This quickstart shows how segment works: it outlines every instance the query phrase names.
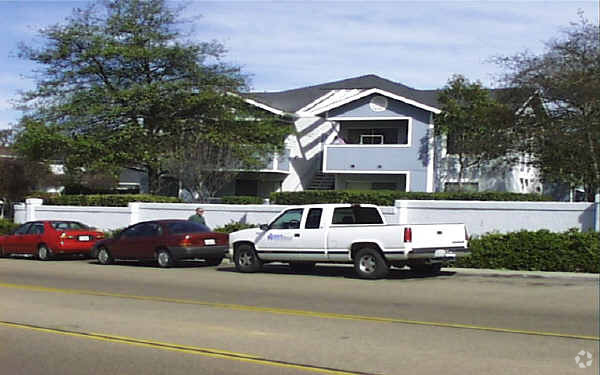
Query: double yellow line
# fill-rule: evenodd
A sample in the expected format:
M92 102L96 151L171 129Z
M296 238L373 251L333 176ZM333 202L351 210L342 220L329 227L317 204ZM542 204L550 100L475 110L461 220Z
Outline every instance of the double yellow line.
M141 296L88 290L66 289L52 288L40 286L0 283L0 287L26 290L39 292L43 292L110 297L137 300L196 305L232 310L254 312L330 319L339 319L346 320L404 324L474 330L527 335L542 336L565 338L583 340L600 341L600 336L593 336L542 331L524 330L482 326L467 324L423 321L383 317L360 315L319 312L303 310L289 309L220 303L186 299L182 299L152 296Z
M128 337L103 334L72 331L42 327L33 325L19 323L0 321L0 326L24 329L47 333L63 335L100 341L125 344L190 354L200 355L205 357L238 361L267 366L301 370L311 372L332 375L370 375L363 372L349 371L312 365L275 360L260 357L246 354L208 348L180 345L155 341L137 339Z

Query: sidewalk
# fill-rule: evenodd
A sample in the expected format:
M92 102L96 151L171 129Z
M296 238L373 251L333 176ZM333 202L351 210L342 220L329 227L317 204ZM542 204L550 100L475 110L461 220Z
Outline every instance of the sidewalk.
M588 280L600 281L600 274L592 273L559 272L529 271L501 270L487 269L457 268L447 267L449 268L443 268L442 271L449 272L455 272L462 275L469 276L506 277L546 278L565 279Z

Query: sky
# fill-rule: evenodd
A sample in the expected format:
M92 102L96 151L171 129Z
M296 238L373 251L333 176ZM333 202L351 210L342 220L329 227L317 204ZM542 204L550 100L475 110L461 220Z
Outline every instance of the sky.
M215 40L222 43L228 51L223 60L241 67L243 72L249 75L252 91L280 91L370 74L375 75L419 89L441 89L453 74L462 74L472 81L478 80L493 88L503 70L490 60L495 56L511 56L526 51L537 54L543 53L547 41L560 36L570 23L578 21L578 11L594 24L598 24L600 0L553 0L490 1L484 0L460 1L453 0L439 1L293 1L280 0L276 1L190 1L183 15L195 29L189 38L199 42ZM0 1L0 130L13 126L23 114L13 107L21 92L35 87L34 70L39 67L18 57L18 44L37 45L43 42L38 33L39 28L65 22L75 7L85 7L87 1Z

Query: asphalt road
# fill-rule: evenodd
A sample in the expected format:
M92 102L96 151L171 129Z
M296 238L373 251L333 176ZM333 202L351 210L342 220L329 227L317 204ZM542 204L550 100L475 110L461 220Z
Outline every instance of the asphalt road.
M273 266L258 274L238 274L229 263L214 268L193 262L170 270L130 262L104 267L88 260L62 260L45 262L12 258L0 260L0 374L133 374L439 374L599 374L599 286L597 280L560 278L498 277L446 272L436 277L419 277L406 270L394 270L388 279L373 281L355 279L351 267L321 265L311 274L292 274L285 266ZM574 358L582 351L592 354L591 366L581 369ZM587 353L580 357L580 363L588 365Z

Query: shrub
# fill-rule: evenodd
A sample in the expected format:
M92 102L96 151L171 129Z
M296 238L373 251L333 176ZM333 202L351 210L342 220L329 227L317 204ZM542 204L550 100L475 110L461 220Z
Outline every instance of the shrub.
M145 194L137 194L133 195L121 194L116 195L66 195L51 197L43 202L46 205L56 205L79 206L93 206L116 207L125 207L131 202L165 203L179 203L183 202L179 198Z
M585 272L600 273L600 233L592 232L580 232L573 229L563 233L556 233L545 230L535 231L522 231L505 234L489 234L470 240L471 255L457 260L454 266L461 267L521 270L570 272Z
M308 204L329 203L353 203L374 204L382 206L393 206L395 200L459 200L482 201L550 201L551 197L534 194L525 194L502 192L444 192L436 193L414 192L405 192L393 190L362 191L342 190L310 190L299 192L282 192L272 193L269 198L273 204L290 205Z
M232 221L232 222L221 227L214 228L213 231L218 232L227 233L231 233L239 230L258 227L257 226L257 225Z
M0 235L10 234L13 231L17 228L20 224L13 223L11 220L7 219L0 219Z
M263 204L263 198L254 196L226 196L221 198L221 203L224 204L237 204L244 205L259 204Z

